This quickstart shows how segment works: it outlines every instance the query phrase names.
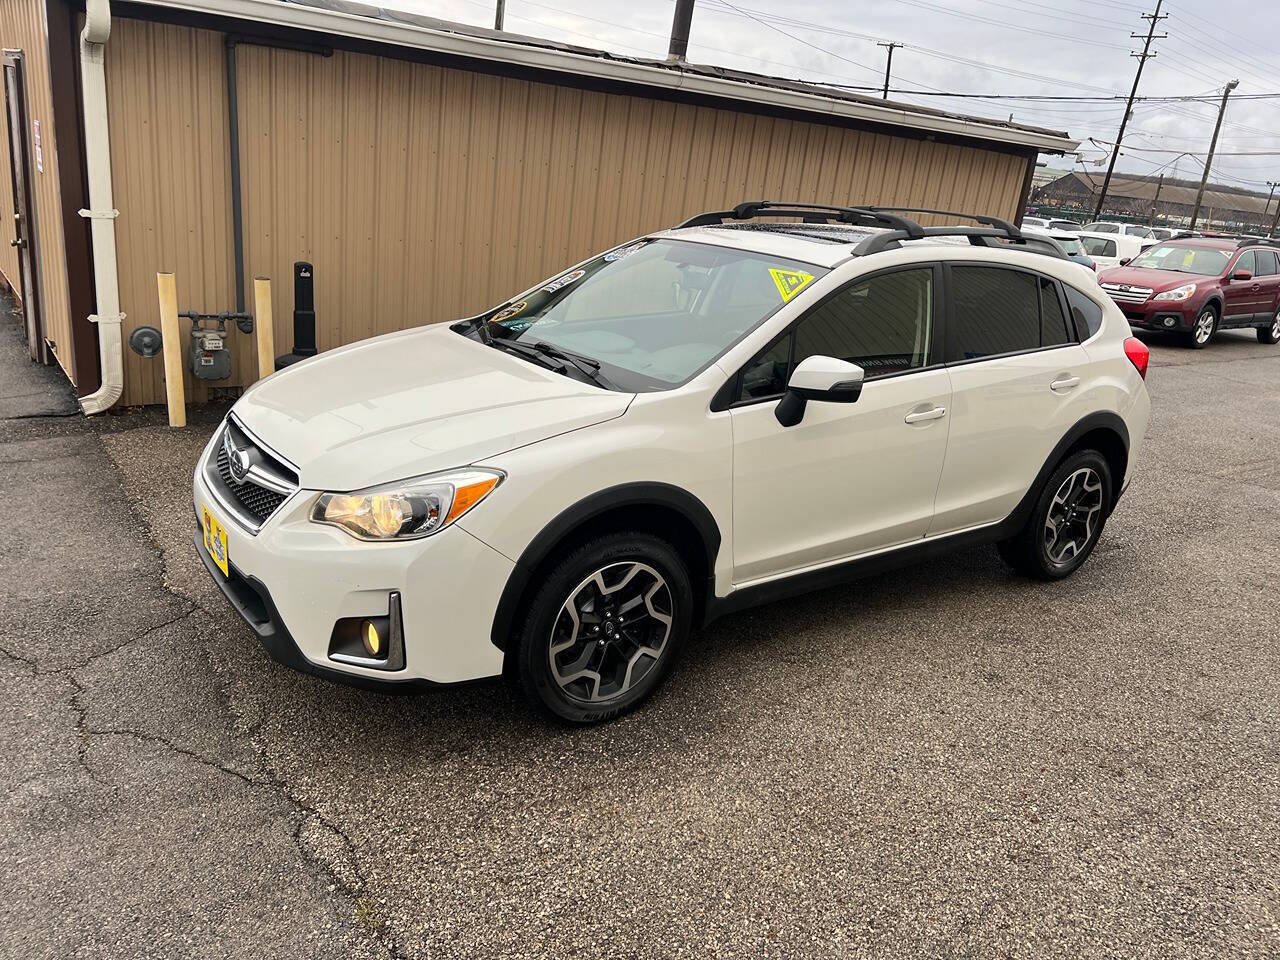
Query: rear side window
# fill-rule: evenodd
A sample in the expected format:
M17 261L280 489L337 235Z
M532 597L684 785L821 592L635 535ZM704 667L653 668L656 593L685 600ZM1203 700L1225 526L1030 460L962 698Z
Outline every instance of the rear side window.
M1077 330L1082 339L1087 339L1098 332L1101 328L1103 316L1102 308L1094 301L1079 291L1068 285L1063 285L1069 306Z
M1255 272L1255 276L1270 276L1277 274L1277 261L1276 254L1272 251L1259 250L1254 252L1257 268Z
M954 324L950 334L953 360L967 360L1037 349L1041 346L1039 294L1037 278L1031 274L998 268L958 266L951 269Z
M1114 240L1097 237L1083 237L1082 242L1086 253L1091 256L1116 257L1116 244Z

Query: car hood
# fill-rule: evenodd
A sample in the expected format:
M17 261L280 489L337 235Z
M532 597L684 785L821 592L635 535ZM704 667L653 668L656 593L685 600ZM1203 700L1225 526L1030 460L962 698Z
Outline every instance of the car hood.
M1156 292L1172 289L1193 282L1200 284L1215 281L1214 277L1181 273L1165 270L1125 266L1107 269L1099 277L1100 282L1123 284L1148 288Z
M444 324L392 334L329 351L280 371L255 385L237 403L233 412L258 439L297 466L303 488L345 491L466 465L536 441L621 416L635 395L606 390L563 375L459 335Z

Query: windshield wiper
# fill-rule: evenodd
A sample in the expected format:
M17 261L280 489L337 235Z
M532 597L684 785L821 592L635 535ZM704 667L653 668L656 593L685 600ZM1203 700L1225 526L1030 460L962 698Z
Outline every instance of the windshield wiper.
M571 363L581 372L594 382L608 389L617 389L615 385L600 372L601 366L600 361L586 355L556 347L544 341L539 341L533 344L533 348L546 356Z
M488 323L483 314L470 319L469 322L471 330L475 331L480 341L487 345L493 345L493 336L488 327Z
M519 354L544 366L562 373L566 372L568 363L592 382L607 389L617 390L617 386L600 373L600 363L593 358L561 349L542 341L527 343L517 340L495 339L490 341L491 346Z

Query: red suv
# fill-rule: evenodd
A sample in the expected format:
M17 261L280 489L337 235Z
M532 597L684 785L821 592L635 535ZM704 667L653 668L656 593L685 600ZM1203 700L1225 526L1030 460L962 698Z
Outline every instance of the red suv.
M1124 265L1102 271L1098 279L1103 290L1116 302L1134 328L1180 331L1189 346L1202 349L1219 329L1254 327L1261 343L1274 344L1280 341L1280 240L1199 237L1165 241L1149 247Z

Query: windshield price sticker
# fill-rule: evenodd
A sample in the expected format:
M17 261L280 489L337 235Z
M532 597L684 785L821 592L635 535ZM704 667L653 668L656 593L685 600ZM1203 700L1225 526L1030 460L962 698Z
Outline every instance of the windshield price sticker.
M607 262L613 262L624 258L637 251L647 244L642 241L613 251L604 255L603 259Z
M814 279L813 275L802 272L775 268L770 268L769 272L774 281L784 303L789 301L809 284Z

